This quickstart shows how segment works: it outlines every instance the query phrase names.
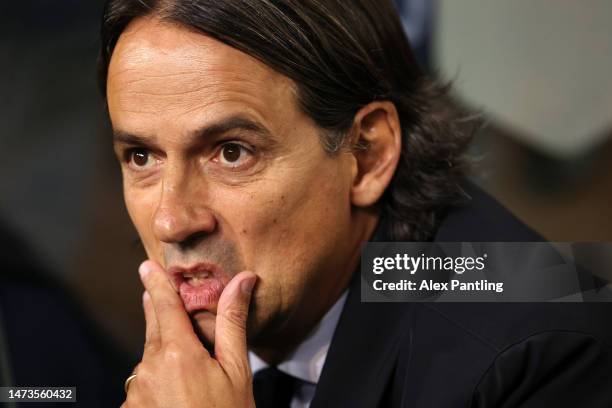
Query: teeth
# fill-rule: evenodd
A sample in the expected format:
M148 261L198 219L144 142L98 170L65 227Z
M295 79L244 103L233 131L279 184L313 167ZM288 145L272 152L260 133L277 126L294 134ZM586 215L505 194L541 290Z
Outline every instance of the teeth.
M182 274L183 277L187 282L188 283L193 286L197 286L201 285L204 281L206 279L210 276L210 272L206 271L202 272L192 273L186 273Z

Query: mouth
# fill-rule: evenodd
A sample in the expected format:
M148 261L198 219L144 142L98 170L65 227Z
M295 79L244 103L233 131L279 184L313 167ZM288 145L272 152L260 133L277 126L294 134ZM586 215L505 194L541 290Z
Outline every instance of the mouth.
M228 281L226 273L221 268L214 264L210 263L199 263L187 267L179 266L173 266L168 269L171 279L180 295L187 312L190 313L203 310L216 313L219 299L224 288Z

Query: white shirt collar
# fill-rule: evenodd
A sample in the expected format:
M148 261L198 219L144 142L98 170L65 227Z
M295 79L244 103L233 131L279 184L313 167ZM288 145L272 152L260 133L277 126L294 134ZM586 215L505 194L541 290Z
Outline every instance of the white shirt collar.
M286 359L277 366L278 369L288 374L301 380L316 384L320 377L331 341L347 296L346 290L332 307L328 311L305 339ZM252 352L250 350L248 354L252 374L269 365Z

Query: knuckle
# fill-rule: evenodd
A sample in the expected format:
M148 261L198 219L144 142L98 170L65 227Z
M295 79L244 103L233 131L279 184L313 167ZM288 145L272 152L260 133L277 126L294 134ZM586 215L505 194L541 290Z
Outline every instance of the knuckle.
M168 342L164 348L163 353L163 357L164 361L170 364L181 364L184 357L184 351L181 346L174 342Z
M131 375L138 374L136 375L140 375L143 370L143 363L141 362L139 362L134 368L132 371Z
M157 351L159 349L159 345L158 342L153 341L153 339L149 338L147 338L145 343L144 345L144 349L145 353L149 353Z
M155 385L154 383L156 377L147 366L143 366L139 368L137 376L134 380L130 387L130 392L133 386L136 391L141 390L147 390L154 389ZM136 397L131 391L128 396ZM130 402L129 398L127 402Z
M132 374L135 374L139 376L146 375L148 370L146 366L143 362L140 362L134 369Z

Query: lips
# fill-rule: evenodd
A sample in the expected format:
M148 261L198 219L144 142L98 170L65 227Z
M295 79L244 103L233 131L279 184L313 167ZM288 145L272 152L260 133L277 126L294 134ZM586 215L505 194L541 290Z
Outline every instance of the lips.
M199 263L188 267L174 266L168 269L171 278L179 292L187 312L191 313L197 311L204 310L216 313L217 305L222 292L227 282L226 275L219 267L211 263Z

